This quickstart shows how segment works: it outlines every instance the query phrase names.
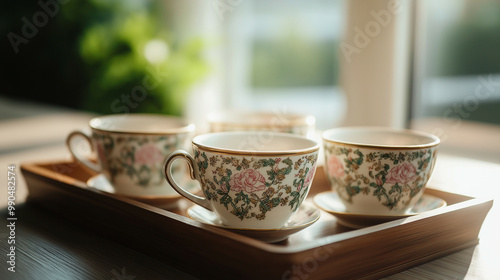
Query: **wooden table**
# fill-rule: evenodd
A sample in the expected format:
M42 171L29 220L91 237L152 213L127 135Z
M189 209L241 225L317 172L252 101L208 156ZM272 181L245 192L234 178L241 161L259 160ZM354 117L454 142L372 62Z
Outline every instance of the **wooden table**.
M35 206L25 202L27 195L27 189L19 169L21 163L67 159L71 158L64 145L65 136L73 129L86 127L90 115L86 114L59 114L0 122L0 166L5 169L1 173L0 181L3 187L0 193L0 204L3 217L7 217L7 165L12 164L17 167L16 212L17 219L15 232L16 248L16 273L8 271L7 257L9 246L8 242L9 232L3 224L0 238L3 258L1 262L0 279L190 279L195 279L186 271L180 271L172 264L165 264L153 258L108 239L104 239ZM480 243L476 246L391 276L385 279L500 279L500 209L496 202L484 222L480 235ZM500 182L497 178L500 173L500 165L483 161L474 160L441 153L438 160L430 185L439 189L477 197L500 199ZM191 268L196 270L196 263ZM8 224L5 218L3 223Z

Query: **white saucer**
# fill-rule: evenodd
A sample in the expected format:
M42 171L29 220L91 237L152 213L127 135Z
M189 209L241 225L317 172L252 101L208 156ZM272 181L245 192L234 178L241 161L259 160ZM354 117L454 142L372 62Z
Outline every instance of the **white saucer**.
M243 235L250 237L269 243L274 243L282 241L288 238L288 236L306 228L316 222L320 217L320 211L315 207L306 203L303 203L287 223L284 227L272 229L256 229L234 228L223 225L215 213L204 208L198 205L194 205L187 209L187 216L201 223L221 228Z
M173 209L177 207L177 203L179 199L184 198L177 193L170 195L164 195L158 196L152 195L138 196L121 194L117 194L113 186L109 181L103 174L100 174L95 176L88 179L87 184L89 187L111 194L132 199L138 201L160 208L165 209ZM185 190L195 193L201 190L196 184L188 184Z
M333 215L337 218L338 223L349 228L360 228L374 225L411 216L427 211L436 209L447 206L446 200L427 194L423 194L422 196L416 204L407 214L397 215L374 215L358 214L346 212L344 204L341 201L336 192L328 191L330 192L323 192L316 195L313 200L314 202L320 209Z

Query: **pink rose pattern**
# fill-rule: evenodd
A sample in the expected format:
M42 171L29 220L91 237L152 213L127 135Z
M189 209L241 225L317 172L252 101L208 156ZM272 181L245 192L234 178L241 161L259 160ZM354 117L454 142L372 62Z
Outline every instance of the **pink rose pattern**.
M179 148L183 148L188 135L181 134L173 136L142 137L129 135L115 137L105 133L101 134L93 133L93 139L96 144L98 157L103 165L108 165L112 182L116 176L125 174L131 178L137 183L143 187L158 186L162 185L164 181L163 175L161 172L161 164L166 156L171 152Z
M231 190L238 192L243 191L248 193L252 193L258 191L262 191L266 189L265 182L265 178L257 171L250 169L244 171L233 175L229 182L230 187L231 185Z
M335 177L339 178L344 176L345 174L343 165L339 158L334 155L331 155L328 159L327 163L328 167L329 174L334 177Z
M408 162L404 162L401 164L396 166L391 169L390 170L387 177L386 183L393 184L399 183L403 184L407 184L409 183L417 177L416 172L417 174L417 171L413 164L412 164Z
M325 146L325 158L330 181L339 194L345 201L352 201L352 197L358 195L373 195L378 197L380 201L384 201L383 204L390 209L401 206L397 204L409 203L410 199L417 195L424 186L435 163L435 157L436 147L432 147L427 149L396 152L368 152L364 153L362 149L352 148L347 148L333 145L331 146ZM362 168L369 169L369 176L357 171Z
M297 191L300 192L303 186L308 186L312 183L314 176L316 168L316 163L308 172L308 173L303 185L299 185L297 188Z
M239 219L253 219L262 220L266 218L266 213L278 207L286 207L296 211L309 192L309 187L313 180L317 158L317 153L279 158L252 157L246 158L216 154L195 149L195 159L197 170L200 174L203 193L206 198L219 203Z
M153 164L160 163L163 161L164 157L162 151L158 148L157 148L155 144L151 143L144 145L137 150L136 151L134 155L135 161L136 164L143 165L149 165Z

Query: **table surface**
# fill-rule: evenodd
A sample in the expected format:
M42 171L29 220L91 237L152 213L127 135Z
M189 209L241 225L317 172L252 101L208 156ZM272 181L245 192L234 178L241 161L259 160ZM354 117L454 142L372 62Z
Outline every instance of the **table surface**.
M0 122L0 167L5 168L0 177L1 186L5 186L0 192L0 210L7 218L7 168L11 163L17 167L16 210L15 248L16 260L15 273L8 271L7 259L9 230L0 230L0 239L3 259L0 274L0 279L196 279L186 271L180 271L172 265L161 263L153 258L108 239L104 239L35 206L25 202L27 195L26 184L20 173L20 164L24 162L36 162L65 159L69 160L71 156L64 145L65 136L74 129L86 128L90 115L83 113L59 113L55 114L17 119ZM388 279L500 279L500 209L495 202L484 223L480 233L480 241L478 245L385 278ZM496 178L500 172L500 164L455 156L450 154L440 153L434 172L429 185L438 189L476 197L500 199L500 181Z

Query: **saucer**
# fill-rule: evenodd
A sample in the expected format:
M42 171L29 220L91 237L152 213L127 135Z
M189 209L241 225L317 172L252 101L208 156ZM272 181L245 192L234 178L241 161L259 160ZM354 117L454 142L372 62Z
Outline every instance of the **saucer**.
M351 228L362 228L411 216L424 212L444 207L447 205L446 201L440 198L427 194L423 194L422 196L416 204L407 214L395 215L375 215L357 214L346 212L344 204L341 201L336 192L328 191L330 192L323 192L316 195L313 200L314 202L320 209L333 215L337 218L337 222L342 225Z
M320 210L313 206L303 203L287 223L282 228L268 229L256 229L234 228L223 225L215 213L204 208L198 205L194 205L187 209L187 213L188 217L201 223L221 228L236 233L257 239L258 240L269 243L274 243L286 240L289 236L306 228L316 222L320 217Z
M131 195L119 194L115 193L114 187L109 181L103 174L99 174L99 175L92 177L87 181L87 185L92 188L111 194L131 199L151 205L159 208L166 209L172 209L177 207L177 203L179 199L184 198L177 193L170 195L163 195L159 196L153 195L137 196ZM201 190L196 184L190 183L185 189L189 191L195 193Z

